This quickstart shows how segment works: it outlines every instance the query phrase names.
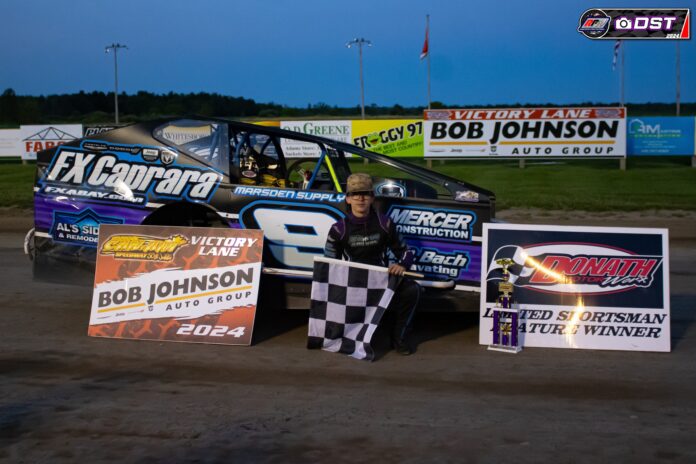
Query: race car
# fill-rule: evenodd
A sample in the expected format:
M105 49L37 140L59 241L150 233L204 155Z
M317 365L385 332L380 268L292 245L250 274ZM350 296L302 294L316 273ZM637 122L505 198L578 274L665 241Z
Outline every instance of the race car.
M99 228L101 224L171 225L262 229L264 233L264 285L275 290L261 293L281 296L284 307L307 307L314 255L321 255L330 226L346 215L345 190L347 177L353 172L367 172L373 175L377 209L390 217L417 256L411 270L424 276L419 282L426 288L426 297L438 301L422 305L431 309L478 309L477 302L460 297L479 291L482 223L493 220L495 199L492 192L406 162L326 138L281 129L233 121L190 117L161 119L118 128L81 139L38 153L35 183L35 222L32 250L34 277L44 280L89 283L93 280Z

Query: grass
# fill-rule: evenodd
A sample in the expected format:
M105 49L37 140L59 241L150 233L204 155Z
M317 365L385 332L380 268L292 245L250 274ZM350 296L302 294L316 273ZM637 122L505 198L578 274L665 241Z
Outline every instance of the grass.
M515 161L464 161L452 160L442 164L434 160L432 169L471 183L495 192L498 210L515 207L566 210L608 211L615 210L630 211L656 209L683 210L696 210L696 168L692 168L690 157L677 158L628 158L628 170L620 171L618 160L577 160L540 163L528 160L526 168L520 169ZM33 203L33 187L34 164L23 165L17 161L1 160L0 165L0 207L31 208ZM369 172L375 176L385 172L379 165L372 163L368 165L352 162L351 170ZM426 165L425 160L412 160L413 164Z
M677 158L627 158L627 171L619 170L619 160L578 160L546 162L527 160L527 168L521 169L516 161L468 161L449 160L442 164L438 161L433 161L433 170L493 191L496 195L498 210L516 207L566 210L583 210L592 211L670 209L696 210L696 168L692 168L690 157ZM352 166L353 171L364 170L376 176L385 171L373 163L369 165ZM413 160L414 164L425 166L425 160Z
M8 207L31 208L33 205L33 186L35 169L35 165L31 163L24 165L17 161L2 160L0 163L0 207Z

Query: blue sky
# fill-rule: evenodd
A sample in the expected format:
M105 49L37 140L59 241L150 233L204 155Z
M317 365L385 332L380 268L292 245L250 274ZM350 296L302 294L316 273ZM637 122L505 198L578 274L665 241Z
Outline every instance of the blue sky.
M371 1L291 0L226 1L222 0L175 1L167 0L2 0L2 27L0 33L0 91L11 86L20 96L113 89L113 58L104 53L104 46L113 42L126 43L130 49L119 54L119 90L127 92L212 92L295 106L320 103L343 106L359 105L360 95L357 49L347 49L344 43L355 37L367 37L375 45L364 50L365 104L417 106L427 104L425 61L418 60L425 32L425 14L430 14L432 99L465 106L512 103L539 103L616 102L619 98L619 73L611 68L613 41L590 41L575 30L582 11L594 7L683 7L696 8L696 1L616 0L597 2L570 0ZM675 41L631 41L626 44L626 70L625 93L627 102L675 102ZM696 102L696 39L680 42L682 102Z

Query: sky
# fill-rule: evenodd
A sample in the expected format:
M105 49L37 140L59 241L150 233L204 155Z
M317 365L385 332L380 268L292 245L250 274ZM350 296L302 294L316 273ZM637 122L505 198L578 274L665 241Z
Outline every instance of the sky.
M617 0L594 2L575 0L469 0L465 1L361 0L342 2L331 0L176 0L0 0L0 92L11 87L18 95L43 95L88 91L114 91L114 56L104 53L104 47L117 41L130 47L118 54L119 92L211 92L292 106L322 103L349 107L360 104L360 82L358 49L345 47L346 42L359 36L370 40L374 46L362 49L366 105L427 106L427 61L418 59L424 42L426 14L430 15L431 100L464 106L524 103L610 103L619 101L619 70L612 71L613 41L592 41L577 32L579 17L586 9L596 7L686 7L696 9L696 0L665 1ZM676 41L640 41L625 42L625 98L628 103L675 102L676 82ZM696 102L696 39L680 41L682 102Z

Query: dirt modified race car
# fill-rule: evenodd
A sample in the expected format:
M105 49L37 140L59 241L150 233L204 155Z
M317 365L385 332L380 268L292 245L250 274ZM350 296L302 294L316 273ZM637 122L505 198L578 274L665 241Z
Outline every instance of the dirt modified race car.
M375 180L376 208L391 218L417 256L411 271L426 275L421 284L427 289L425 298L436 298L439 302L423 306L433 309L463 309L463 294L479 291L482 224L494 218L494 196L491 192L423 168L347 144L320 137L275 128L230 121L193 118L170 118L128 126L73 141L38 154L35 184L35 224L32 251L35 277L44 280L92 283L100 224L174 225L263 229L265 240L263 293L283 296L285 307L307 307L314 255L322 254L327 234L332 224L346 215L345 184L350 172L369 172ZM268 292L264 286L281 288ZM478 310L477 303L468 309Z

